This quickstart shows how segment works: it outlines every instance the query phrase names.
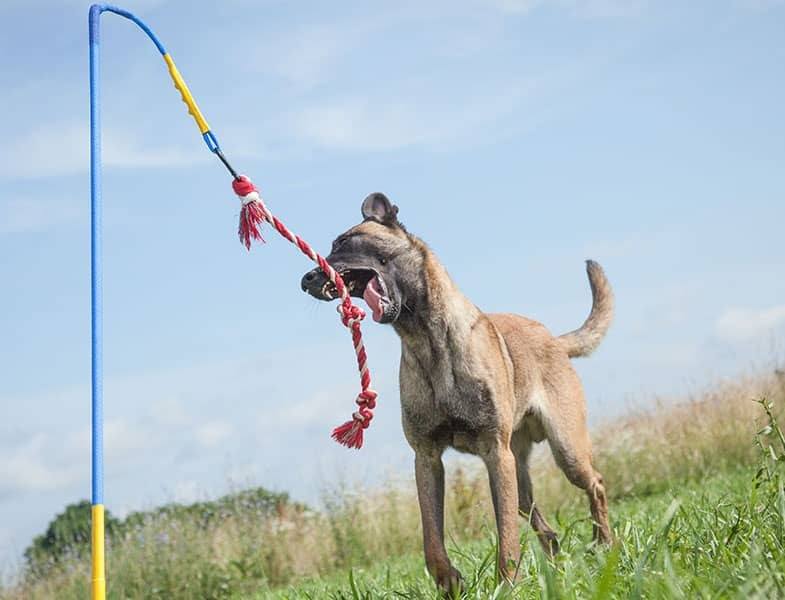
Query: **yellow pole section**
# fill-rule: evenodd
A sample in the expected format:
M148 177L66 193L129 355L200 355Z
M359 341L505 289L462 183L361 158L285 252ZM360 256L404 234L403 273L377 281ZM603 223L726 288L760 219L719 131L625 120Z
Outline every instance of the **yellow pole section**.
M92 600L105 600L106 596L105 563L104 550L105 542L104 519L104 507L102 504L92 505L92 589L91 596Z
M206 133L210 128L195 101L187 85L176 66L170 55L167 52L163 57L167 65L170 76L176 88L180 93L183 101L188 106L188 111L192 116L196 122L201 133Z

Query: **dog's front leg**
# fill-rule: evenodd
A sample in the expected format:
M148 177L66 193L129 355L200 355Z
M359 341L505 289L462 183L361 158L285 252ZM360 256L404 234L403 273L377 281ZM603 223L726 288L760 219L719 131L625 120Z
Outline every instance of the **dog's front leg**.
M488 470L493 503L497 525L499 544L499 573L510 582L514 580L520 556L520 550L517 519L518 519L518 493L515 457L510 447L509 441L497 440L481 454Z
M441 589L448 592L454 592L461 588L461 575L451 564L444 543L444 470L440 452L430 449L426 451L416 451L415 462L415 473L422 523L425 560L429 571Z

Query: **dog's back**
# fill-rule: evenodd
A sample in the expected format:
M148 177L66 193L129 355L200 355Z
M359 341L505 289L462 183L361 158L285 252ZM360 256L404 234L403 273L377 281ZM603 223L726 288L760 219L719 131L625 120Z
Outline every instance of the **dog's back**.
M565 414L580 418L585 412L585 403L581 383L571 363L570 358L588 355L597 348L607 332L613 316L613 296L610 285L600 265L593 261L587 261L587 272L591 286L593 302L589 316L580 328L560 336L553 336L545 326L534 320L515 314L490 314L486 315L504 340L514 371L514 383L517 405L514 410L517 430L526 417L533 417L530 421L534 441L540 441L548 428L548 421Z

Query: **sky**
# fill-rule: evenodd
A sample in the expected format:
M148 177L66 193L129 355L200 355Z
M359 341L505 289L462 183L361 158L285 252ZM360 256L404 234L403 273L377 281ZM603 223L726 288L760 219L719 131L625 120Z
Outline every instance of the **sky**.
M468 0L420 2L335 2L129 0L122 5L146 19L171 52L230 160L258 184L271 211L325 254L333 238L360 220L360 202L369 192L383 191L399 206L401 221L430 244L464 292L484 311L514 311L541 321L556 334L578 327L591 307L583 261L590 257L602 263L617 295L614 327L595 355L575 363L585 385L590 419L594 425L630 410L695 393L710 382L781 362L785 325L785 117L785 3L775 0ZM245 485L261 485L316 504L326 487L345 484L375 485L389 477L409 477L414 460L401 432L397 384L398 341L392 329L367 320L364 332L379 405L362 451L348 451L329 440L329 431L350 415L358 383L351 343L332 306L304 296L298 282L310 265L295 249L268 229L267 243L247 253L235 237L239 206L225 170L205 148L153 45L127 21L106 14L103 29L106 506L117 515L167 502L211 498ZM1 0L0 5L0 290L0 570L14 570L25 547L67 503L90 497L90 394L87 4L73 0L41 0L33 16L23 0Z

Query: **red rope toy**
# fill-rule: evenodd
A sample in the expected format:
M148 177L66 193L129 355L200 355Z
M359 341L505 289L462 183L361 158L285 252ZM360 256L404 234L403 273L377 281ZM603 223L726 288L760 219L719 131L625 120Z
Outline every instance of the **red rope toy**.
M232 185L234 191L240 198L242 202L238 232L241 241L249 251L252 241L264 241L260 231L261 222L266 221L276 229L282 236L296 246L321 268L335 287L341 299L338 309L343 325L350 329L360 375L361 390L356 399L358 410L352 414L352 419L334 429L331 437L339 443L351 448L360 449L363 444L363 431L368 428L373 417L373 410L376 406L377 393L370 388L371 379L367 364L367 357L362 339L361 322L365 316L365 312L353 303L342 278L322 256L317 253L301 238L292 232L270 212L264 203L257 188L248 177L242 175L233 180Z

